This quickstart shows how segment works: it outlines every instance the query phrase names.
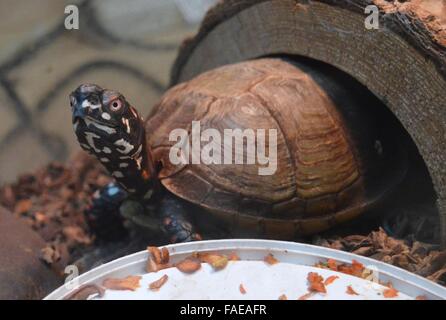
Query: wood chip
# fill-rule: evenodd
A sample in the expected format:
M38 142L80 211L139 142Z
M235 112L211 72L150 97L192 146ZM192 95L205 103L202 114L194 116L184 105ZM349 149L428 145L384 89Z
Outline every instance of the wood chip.
M163 275L162 277L155 281L149 284L149 289L155 291L159 290L167 281L168 279L168 275Z
M246 294L246 290L243 285L244 284L240 284L239 286L239 290L241 294Z
M41 259L48 264L52 264L59 261L61 259L61 255L57 247L48 245L48 246L45 247L41 249L40 255L40 259Z
M373 247L371 246L363 246L365 247L361 247L351 252L358 255L366 256L370 256L374 251Z
M101 287L95 284L86 284L81 286L78 289L74 290L71 294L67 296L64 300L87 300L90 296L94 295L102 298L105 292L104 288Z
M17 202L14 209L14 213L18 215L22 215L26 213L31 209L32 205L32 203L30 199L24 199Z
M288 300L287 296L284 294L283 294L279 296L278 300Z
M108 278L104 280L102 284L105 288L113 290L127 290L134 291L141 286L140 285L141 276L129 276L120 279L116 278Z

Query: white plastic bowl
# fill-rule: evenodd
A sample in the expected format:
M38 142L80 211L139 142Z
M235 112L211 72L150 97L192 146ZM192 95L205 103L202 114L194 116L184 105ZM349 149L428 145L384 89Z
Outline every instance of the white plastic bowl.
M307 276L309 272L316 272L325 278L336 274L339 278L327 287L327 294L314 294L310 299L320 300L325 299L337 300L346 299L362 300L369 299L384 299L383 292L386 288L378 283L330 270L313 267L315 264L330 258L342 263L351 263L353 259L363 264L366 268L374 270L381 283L391 282L394 288L399 291L398 296L391 299L414 299L418 296L423 296L428 299L446 299L446 288L414 274L393 266L368 258L336 250L310 245L291 242L263 240L235 240L231 239L193 242L165 246L169 249L172 263L180 261L194 252L210 251L228 254L234 252L240 257L241 261L231 261L223 270L215 271L207 264L203 264L201 269L192 274L185 274L174 268L165 269L154 273L146 273L145 268L149 252L143 251L120 258L96 268L81 275L72 281L77 281L78 286L89 283L100 285L105 278L120 278L130 275L141 275L140 288L134 291L107 290L101 299L245 299L253 300L276 299L285 294L289 300L295 300L308 292ZM62 299L77 289L70 289L65 286L61 286L44 299ZM166 273L170 279L157 291L147 289L150 283L161 278ZM271 252L280 263L267 265L262 259ZM359 295L350 295L346 293L347 286L351 286ZM239 287L241 283L245 289L247 294L241 294Z

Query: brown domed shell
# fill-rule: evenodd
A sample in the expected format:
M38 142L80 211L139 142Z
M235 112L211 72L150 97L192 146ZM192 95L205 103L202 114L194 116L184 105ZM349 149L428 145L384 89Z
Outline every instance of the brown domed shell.
M375 155L361 149L375 149L361 146L372 142L373 137L363 137L361 132L351 129L347 124L347 117L314 78L295 65L279 59L260 59L221 67L202 74L188 82L180 84L167 91L147 120L146 133L151 157L160 168L159 177L162 184L173 193L182 198L208 209L217 215L228 219L239 226L255 229L278 238L288 238L295 234L306 234L320 231L342 221L351 219L361 213L366 206L377 198L365 188L365 176L369 169L368 164ZM273 175L259 175L260 163L245 164L172 164L169 158L169 151L176 141L169 141L169 135L175 129L181 128L191 132L192 121L200 121L201 130L212 128L218 130L223 138L225 129L276 130L277 134L277 168ZM222 145L220 157L226 156Z

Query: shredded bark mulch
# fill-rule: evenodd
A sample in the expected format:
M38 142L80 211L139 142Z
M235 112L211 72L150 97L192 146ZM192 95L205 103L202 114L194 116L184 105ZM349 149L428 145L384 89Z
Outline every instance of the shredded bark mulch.
M314 241L314 244L335 249L354 253L359 255L368 257L394 265L427 278L440 284L446 286L446 250L440 251L438 245L403 239L396 239L387 235L383 228L378 229L380 230L374 231L367 235L351 235L343 237L335 237L327 239L319 238Z
M93 246L94 242L94 235L90 234L83 212L90 202L91 197L96 190L110 182L110 178L95 159L83 153L77 153L67 164L51 163L32 174L23 175L14 183L0 187L0 204L10 210L17 217L23 220L43 238L47 244L41 251L41 258L58 271L63 271L66 265L80 257L86 248Z

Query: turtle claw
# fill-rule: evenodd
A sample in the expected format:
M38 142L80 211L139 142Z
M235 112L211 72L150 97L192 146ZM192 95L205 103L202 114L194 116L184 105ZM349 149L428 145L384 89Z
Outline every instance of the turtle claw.
M184 221L182 216L178 216L173 214L164 218L162 222L162 228L166 234L171 235L170 240L171 243L179 243L184 242L197 241L202 240L202 236L195 232L194 233L194 229L191 223Z

